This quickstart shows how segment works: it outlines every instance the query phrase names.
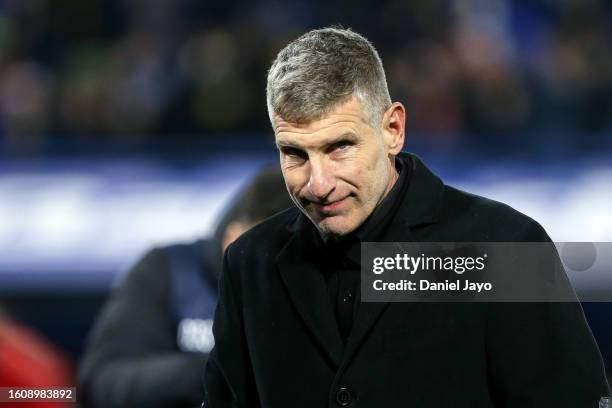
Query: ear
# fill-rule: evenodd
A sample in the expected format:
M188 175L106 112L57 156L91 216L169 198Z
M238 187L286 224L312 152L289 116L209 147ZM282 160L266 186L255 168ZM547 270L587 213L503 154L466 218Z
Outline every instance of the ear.
M384 137L385 147L388 154L394 156L400 153L404 145L405 119L406 115L404 106L398 102L394 102L385 112L383 116L382 129Z

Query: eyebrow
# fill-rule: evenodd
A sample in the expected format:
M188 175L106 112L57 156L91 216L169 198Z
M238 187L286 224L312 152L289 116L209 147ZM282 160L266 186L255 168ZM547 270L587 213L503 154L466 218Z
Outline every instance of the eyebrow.
M346 132L338 136L332 137L323 141L322 146L326 147L337 143L343 141L357 142L359 138L354 132ZM287 140L281 139L276 141L277 148L287 148L287 147L291 148L304 149L304 147L297 144Z

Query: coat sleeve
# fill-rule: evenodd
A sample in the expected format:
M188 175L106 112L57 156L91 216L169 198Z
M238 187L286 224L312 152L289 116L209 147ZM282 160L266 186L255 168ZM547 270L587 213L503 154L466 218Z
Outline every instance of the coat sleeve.
M157 249L148 253L129 271L121 282L113 291L94 324L87 347L79 368L79 399L84 407L196 407L203 397L202 371L207 355L200 353L186 353L179 350L176 341L176 324L172 320L168 297L170 271L165 254L162 250Z
M600 397L608 395L609 391L600 353L585 319L580 303L576 301L560 303L545 302L539 303L491 303L488 308L486 341L490 383L491 390L496 406L521 408L550 407L596 407ZM529 242L550 242L550 238L539 224L531 221L516 241Z
M224 256L223 269L219 281L219 296L213 324L213 332L215 340L215 345L207 362L204 378L205 386L205 398L202 406L207 408L258 407L259 403L256 392L253 372L250 361L244 327L240 282L237 276L233 274L235 270L231 262L234 246L230 245Z

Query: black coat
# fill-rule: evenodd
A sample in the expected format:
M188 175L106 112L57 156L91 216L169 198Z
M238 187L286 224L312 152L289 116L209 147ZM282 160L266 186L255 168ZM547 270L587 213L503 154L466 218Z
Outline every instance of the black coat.
M430 408L538 407L592 408L608 391L601 357L578 303L361 303L346 346L342 343L323 276L314 265L315 254L308 254L304 242L312 225L297 209L290 209L264 222L241 237L226 251L213 330L216 345L211 354L205 372L206 398L204 405L213 408L231 407L304 408L344 406L382 408L393 407ZM413 170L408 191L382 241L428 241L517 242L550 241L540 225L506 205L466 193L445 185L415 156L402 154L400 159Z

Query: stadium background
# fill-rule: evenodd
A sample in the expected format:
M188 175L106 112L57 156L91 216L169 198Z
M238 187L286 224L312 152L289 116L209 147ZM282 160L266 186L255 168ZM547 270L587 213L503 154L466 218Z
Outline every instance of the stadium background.
M5 0L0 3L0 307L2 313L39 334L64 354L71 365L78 362L88 328L113 282L147 247L205 235L226 201L262 164L277 160L265 104L265 74L273 58L283 45L308 29L333 24L348 26L368 37L378 49L385 65L392 98L404 102L408 113L406 150L419 154L447 183L505 202L538 220L555 241L612 241L612 4L604 0L325 1L298 1L104 0ZM610 372L612 360L612 303L586 303L585 308ZM612 298L612 282L605 280L596 283Z

